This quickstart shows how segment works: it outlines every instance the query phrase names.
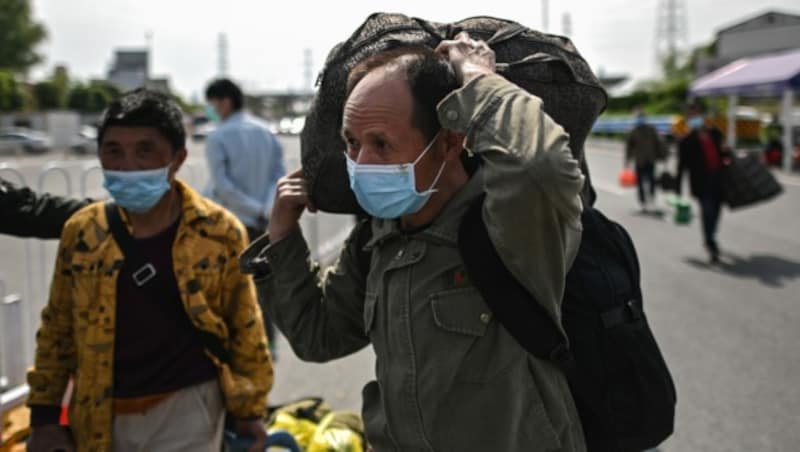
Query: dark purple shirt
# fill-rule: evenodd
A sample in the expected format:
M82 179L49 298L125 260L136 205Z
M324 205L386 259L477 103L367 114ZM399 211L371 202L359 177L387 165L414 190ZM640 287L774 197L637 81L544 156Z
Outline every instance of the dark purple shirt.
M171 392L216 378L217 374L215 367L205 353L202 339L189 318L182 303L177 282L173 270L172 249L180 221L176 221L171 227L155 236L143 239L134 239L141 253L156 268L159 275L141 287L137 286L132 277L135 269L126 264L122 267L117 282L116 326L114 358L114 398L130 398Z

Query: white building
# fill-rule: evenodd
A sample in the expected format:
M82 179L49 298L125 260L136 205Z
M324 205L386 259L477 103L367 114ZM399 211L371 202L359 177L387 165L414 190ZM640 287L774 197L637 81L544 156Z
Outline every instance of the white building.
M123 91L127 91L142 87L146 87L164 92L170 92L168 79L164 77L158 78L152 78L150 74L149 57L149 50L115 50L114 59L108 72L108 81L118 87Z
M745 57L752 57L800 47L800 15L773 11L769 11L724 28L718 31L715 40L715 50L713 55L705 55L699 58L695 71L698 76L708 73L736 60Z

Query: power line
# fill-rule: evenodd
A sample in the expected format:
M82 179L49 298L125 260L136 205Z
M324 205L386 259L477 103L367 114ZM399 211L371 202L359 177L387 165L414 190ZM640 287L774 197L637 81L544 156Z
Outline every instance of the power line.
M655 54L658 60L659 65L667 64L675 64L682 55L688 45L688 14L685 0L659 0L657 12L656 25Z
M217 67L218 77L224 77L228 75L228 41L226 33L220 33L218 36L218 49L217 57L218 55Z
M542 0L542 32L547 32L549 27L549 0Z

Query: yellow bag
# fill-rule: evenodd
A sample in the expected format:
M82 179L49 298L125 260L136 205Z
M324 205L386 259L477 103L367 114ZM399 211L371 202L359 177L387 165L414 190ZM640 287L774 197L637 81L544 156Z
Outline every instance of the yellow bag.
M301 419L285 412L279 412L275 414L272 422L268 427L268 431L272 432L276 430L284 430L291 434L302 449L308 449L310 443L317 429L317 424L307 419Z
M319 398L305 398L270 410L267 425L268 432L273 433L278 430L283 430L292 435L299 446L306 452L363 452L365 448L364 426L361 417L357 413L342 411L332 411L329 405Z
M323 418L317 427L312 439L306 450L308 452L364 452L363 437L350 426L353 425L363 430L363 424L360 418L357 414L348 412L331 412Z
M29 420L30 412L28 408L24 406L20 406L5 414L4 418L0 420L0 425L2 429L0 432L0 452L20 452L25 450L25 443L30 433Z

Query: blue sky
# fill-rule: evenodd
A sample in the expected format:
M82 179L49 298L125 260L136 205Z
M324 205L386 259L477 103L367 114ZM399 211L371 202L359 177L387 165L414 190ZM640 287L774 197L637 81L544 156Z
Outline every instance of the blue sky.
M315 75L331 46L347 37L373 11L399 12L436 21L452 21L475 15L491 15L515 20L533 28L542 27L540 1L509 0L442 2L427 0L386 1L382 0L340 1L336 2L239 0L212 1L160 0L33 0L34 15L46 24L50 37L42 47L47 60L33 72L33 77L43 77L57 64L65 64L76 78L97 78L105 75L115 48L144 47L147 33L152 33L154 75L167 75L177 91L186 96L201 93L206 82L216 74L217 37L221 31L227 34L229 49L229 74L250 90L300 89L303 85L303 49L312 49ZM650 77L657 71L654 55L657 0L551 0L548 32L561 34L564 13L571 15L573 41L595 70L602 68L608 73L626 73L637 79ZM757 4L751 0L687 0L689 40L691 45L710 41L718 29L767 10L800 13L800 3L796 0L776 0Z

